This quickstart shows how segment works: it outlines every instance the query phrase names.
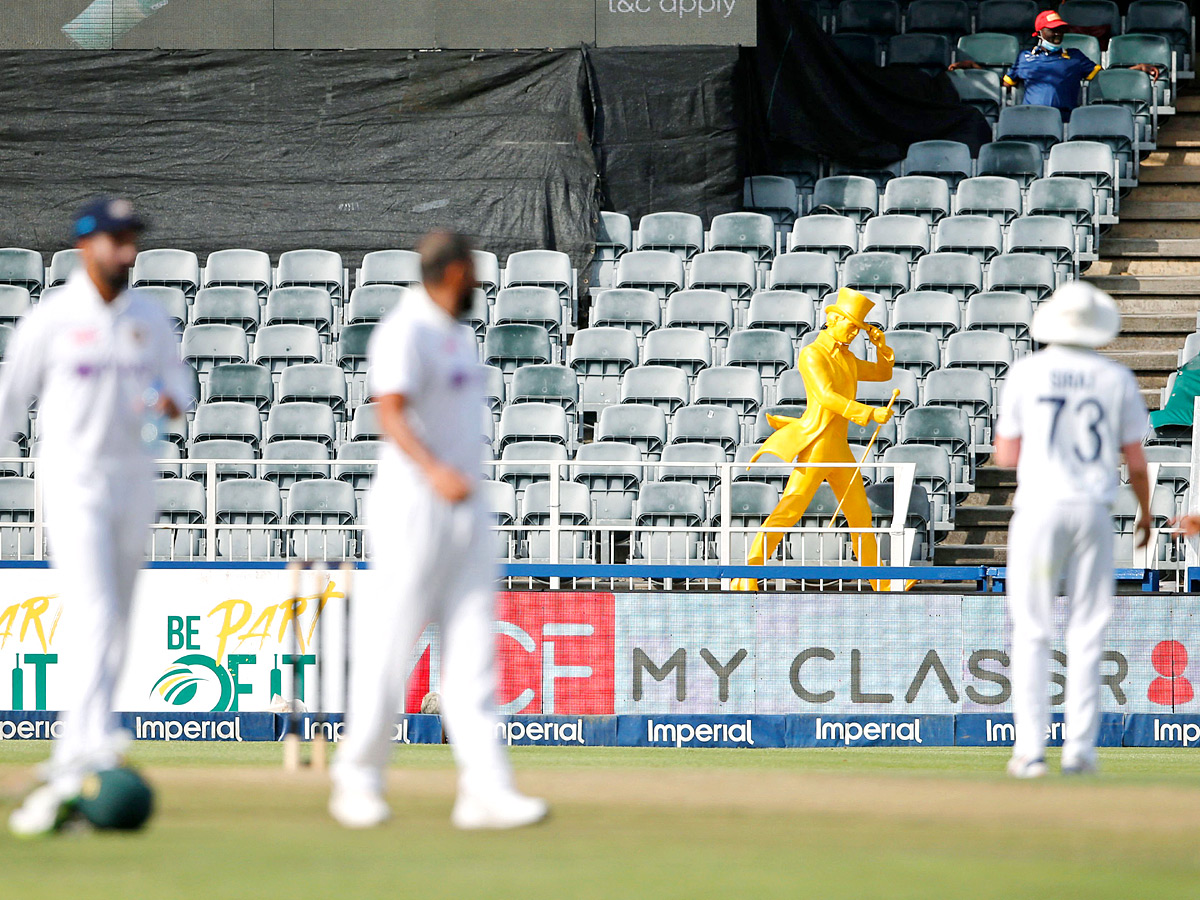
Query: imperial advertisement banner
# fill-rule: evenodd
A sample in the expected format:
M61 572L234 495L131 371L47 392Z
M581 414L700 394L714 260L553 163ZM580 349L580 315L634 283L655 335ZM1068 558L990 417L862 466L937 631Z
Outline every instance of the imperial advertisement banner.
M827 722L857 716L888 717L980 715L980 741L988 742L990 723L1010 722L1009 629L1003 596L923 595L507 592L497 596L498 704L503 715L584 716L737 716L810 715ZM340 573L307 577L293 617L288 574L282 570L154 569L143 572L133 613L130 652L117 695L117 709L128 712L267 712L281 700L300 699L309 710L342 711L345 664L345 594ZM1154 716L1200 713L1193 685L1200 676L1200 597L1159 595L1118 597L1102 665L1102 708L1107 714L1146 714L1146 741L1173 740L1154 731ZM0 584L0 710L56 710L68 703L79 677L79 659L96 637L73 628L72 605L58 596L54 572L43 569L6 569ZM428 692L439 690L440 646L437 628L429 626L405 662L410 677L403 712L418 713ZM1067 607L1061 603L1049 687L1060 712L1067 659L1062 639ZM372 572L357 574L352 616L370 628L372 604L388 600L373 591Z

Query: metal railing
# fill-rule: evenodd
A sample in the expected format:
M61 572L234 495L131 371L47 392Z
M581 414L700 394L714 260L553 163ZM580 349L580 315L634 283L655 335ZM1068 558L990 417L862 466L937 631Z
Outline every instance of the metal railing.
M733 463L500 460L485 463L489 474L512 486L511 504L501 512L495 556L499 563L544 565L548 572L561 565L588 563L622 566L683 565L715 568L743 563L768 507L739 513L733 506L737 475L785 478L796 466L780 462ZM185 503L160 510L147 544L151 561L265 561L300 558L330 561L369 558L370 550L359 514L373 460L164 459L156 461L161 469L176 470L184 477L159 479L164 483L198 482L203 489L203 508ZM872 474L892 470L892 514L866 528L834 527L830 509L821 510L822 521L807 514L796 527L771 530L785 534L775 564L810 566L858 565L850 548L855 535L871 533L881 545L881 565L909 566L916 546L932 547L932 532L906 520L916 466L872 462L867 468ZM660 480L674 484L701 484L701 508L659 511L623 519L596 519L593 503L582 517L579 510L563 510L563 488L575 474L615 469L640 473L627 493L639 494L642 485ZM8 469L33 477L33 509L22 512L13 507L0 521L0 558L41 561L47 558L41 484L36 461L27 457L0 460ZM269 472L279 481L280 507L240 517L218 507L217 483L240 480L247 471L259 477ZM350 472L356 508L288 512L287 494L296 483L315 477L344 477ZM524 491L534 482L547 482L547 502L536 511L525 507ZM552 587L558 587L562 579L549 575ZM853 463L832 464L834 468L855 468ZM589 490L589 500L607 492ZM674 471L686 477L671 482Z
M505 576L509 587L560 586L564 583L683 583L684 588L729 586L723 570L743 565L768 509L735 510L733 485L742 481L782 481L796 466L781 462L756 463L669 461L494 460L485 463L489 474L512 487L511 503L500 512L493 555L511 571ZM160 480L201 483L205 505L161 511L147 542L151 561L193 562L310 560L332 562L370 558L371 550L361 518L361 504L375 460L303 460L163 459L157 463L191 477ZM861 584L862 576L847 577L837 570L859 567L852 545L858 535L873 534L879 547L879 565L896 569L928 565L933 551L933 524L908 516L910 498L917 480L915 464L872 461L865 468L867 482L891 484L891 511L884 516L876 512L871 527L855 529L826 507L816 514L811 507L793 527L768 529L784 537L768 564L768 583L782 590L793 576L779 577L786 567L805 570L807 584ZM607 519L595 515L597 499L610 491L590 490L588 515L564 507L564 486L597 475L614 476L614 470L639 473L625 493L637 495L646 483L701 484L702 509L646 512L634 503L629 518ZM0 513L0 560L47 560L41 481L33 458L5 458L0 465L33 477L33 509L22 512L14 507ZM239 479L228 470L274 475L281 483L279 512L265 511L252 520L239 521L218 508L216 484ZM1189 565L1196 566L1196 543L1173 535L1159 510L1148 547L1118 559L1118 566L1181 574ZM287 498L290 488L315 473L349 479L355 495L354 509L296 511L308 521L289 521ZM1149 465L1152 485L1181 484L1193 475L1189 463L1154 462ZM545 504L533 510L523 497L530 484L545 482ZM1192 490L1175 490L1175 513L1195 509ZM687 576L647 575L651 570L686 570ZM1131 532L1131 522L1117 519L1118 536ZM1165 472L1184 470L1184 478L1163 478ZM838 463L829 468L856 468L853 463ZM903 580L895 572L884 577Z

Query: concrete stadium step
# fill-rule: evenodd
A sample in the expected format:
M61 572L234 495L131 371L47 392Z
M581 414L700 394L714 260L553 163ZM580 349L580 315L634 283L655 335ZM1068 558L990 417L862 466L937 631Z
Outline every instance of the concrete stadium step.
M1180 155L1195 157L1186 162L1184 160L1156 161L1151 157L1142 161L1139 176L1139 191L1145 186L1161 184L1174 184L1178 185L1200 183L1200 169L1196 168L1200 163L1200 152Z
M1151 334L1166 335L1187 335L1196 330L1196 316L1193 310L1181 312L1151 312L1127 310L1124 301L1126 297L1115 298L1122 313L1122 336ZM1200 310L1200 303L1195 303L1194 310Z
M1138 383L1144 394L1148 392L1161 390L1161 388L1165 387L1170 373L1163 373L1134 373Z
M1006 529L1012 515L1011 505L969 505L964 503L956 508L955 521L956 528L965 531L995 529Z
M1131 275L1141 277L1169 278L1178 279L1192 277L1200 288L1200 259L1178 258L1163 256L1152 256L1143 258L1132 258L1106 257L1092 262L1082 274L1090 280L1100 277L1114 275ZM1167 288L1164 292L1171 292L1175 285Z
M1200 259L1200 238L1136 237L1124 237L1115 236L1106 238L1101 242L1105 259L1120 258L1154 259L1158 261L1161 268L1162 257L1171 257L1176 260L1185 259ZM1200 228L1200 217L1196 223Z
M1105 257L1109 255L1110 244L1115 240L1122 239L1188 240L1200 240L1200 220L1182 220L1168 221L1148 219L1144 220L1124 218L1101 237L1101 244Z
M976 473L976 485L977 493L984 493L996 490L1008 490L1015 489L1016 483L1016 468L1005 468L993 465L989 465L980 468Z
M1014 477L1011 484L998 485L988 488L981 488L979 478L985 471L990 471L992 467L984 466L976 470L976 490L964 500L957 504L956 510L984 508L1006 508L1010 506L1015 495L1016 482Z
M1015 470L988 465L977 469L975 482L976 490L956 507L955 529L936 545L934 559L938 565L996 565L1003 564L1008 522L1011 517L1011 505L1016 486Z
M1142 199L1126 199L1121 203L1119 215L1122 220L1131 219L1144 220L1148 219L1163 220L1193 220L1200 219L1200 203L1183 199L1165 200ZM1101 251L1107 255L1107 250L1102 240Z
M1134 200L1132 193L1125 203L1159 202L1182 203L1200 202L1200 185L1194 181L1184 182L1166 182L1161 178L1157 178L1146 184L1139 183ZM1196 171L1194 167L1179 167L1179 171ZM1157 169L1146 169L1158 173L1168 166ZM1122 204L1122 219L1126 218L1124 204Z
M1173 350L1152 351L1140 350L1119 350L1106 349L1102 350L1103 355L1125 365L1139 374L1159 373L1168 374L1175 371L1178 366L1178 351L1183 344Z
M1084 274L1085 279L1115 296L1119 294L1146 294L1169 298L1182 298L1188 294L1190 302L1200 302L1200 275L1174 274L1156 274L1127 271L1131 267L1138 267L1128 261L1122 261L1118 264L1107 260L1101 260L1092 265Z
M1196 314L1200 309L1200 295L1177 294L1165 295L1148 292L1131 292L1119 290L1109 290L1110 294L1114 297L1123 316L1144 315L1154 318L1158 317L1173 323L1178 317L1181 327L1185 319L1194 323ZM1088 278L1087 280L1096 283L1099 279Z
M1118 352L1130 354L1159 354L1163 353L1174 354L1182 347L1187 334L1195 330L1195 323L1193 319L1192 327L1181 332L1166 331L1154 332L1125 331L1123 319L1123 331L1108 349ZM1153 319L1153 315L1145 318Z
M1159 135L1157 146L1161 148L1183 149L1200 148L1200 130L1173 130L1172 133L1167 133L1167 129L1163 129Z
M948 544L944 542L935 546L934 561L935 565L970 565L1001 566L1005 564L1007 547L1003 544L994 545Z
M993 527L959 526L956 512L955 530L950 533L936 546L940 548L945 547L961 546L992 547L1007 543L1008 535L1007 523L1002 523Z

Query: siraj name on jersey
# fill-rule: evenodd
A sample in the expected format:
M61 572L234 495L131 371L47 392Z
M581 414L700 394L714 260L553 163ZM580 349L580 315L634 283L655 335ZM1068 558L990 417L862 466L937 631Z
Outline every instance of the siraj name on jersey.
M1095 385L1094 373L1075 370L1052 370L1050 374L1052 387L1056 389L1075 390L1092 390Z

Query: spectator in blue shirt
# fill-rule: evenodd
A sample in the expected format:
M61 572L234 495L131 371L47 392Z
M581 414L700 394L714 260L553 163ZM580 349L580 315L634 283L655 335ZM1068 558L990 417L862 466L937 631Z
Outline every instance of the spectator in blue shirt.
M1042 11L1036 18L1034 35L1038 37L1038 44L1031 50L1022 52L1003 78L1008 87L1024 83L1024 104L1050 106L1059 109L1064 121L1069 119L1071 111L1080 104L1081 82L1093 79L1102 67L1075 48L1062 49L1064 30L1067 24L1056 11Z
M1062 49L1063 38L1068 24L1055 10L1042 11L1036 18L1034 35L1039 40L1033 49L1021 52L1017 59L1004 76L1003 83L1010 87L1024 84L1024 104L1050 106L1058 109L1064 121L1068 120L1071 112L1080 102L1082 82L1092 80L1102 67L1075 48ZM1160 74L1157 67L1145 63L1128 67L1145 72L1156 82ZM977 69L983 67L971 60L962 60L951 64L950 69Z

